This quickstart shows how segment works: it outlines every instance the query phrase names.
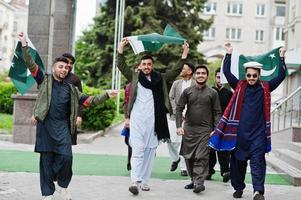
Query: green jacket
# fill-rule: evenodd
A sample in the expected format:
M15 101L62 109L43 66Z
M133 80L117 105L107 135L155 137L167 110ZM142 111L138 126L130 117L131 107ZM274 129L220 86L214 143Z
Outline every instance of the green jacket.
M46 117L49 110L52 94L52 86L53 76L49 74L43 74L38 65L34 61L31 56L28 47L22 47L22 53L26 66L30 71L38 84L38 88L39 90L38 95L34 109L33 116L39 121L43 121ZM71 99L70 106L70 131L72 135L75 134L76 125L76 121L79 104L87 107L102 103L104 101L110 97L107 94L94 96L90 96L82 94L77 88L70 84L68 84L70 87L70 101Z
M131 91L130 95L127 109L128 115L129 116L136 98L137 94L138 74L137 72L136 72L132 69L128 67L125 61L125 58L123 54L118 53L117 64L117 66L121 72L130 83L131 81ZM162 73L163 83L164 101L165 107L169 110L167 111L171 114L173 113L168 93L167 83L171 81L174 81L176 78L180 73L186 60L187 59L180 59L176 65L172 69L167 71L166 73Z

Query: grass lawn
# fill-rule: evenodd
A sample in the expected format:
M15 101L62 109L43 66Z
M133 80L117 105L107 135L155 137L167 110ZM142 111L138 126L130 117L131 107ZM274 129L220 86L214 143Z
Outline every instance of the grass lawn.
M113 176L129 176L130 174L126 169L126 163L127 157L125 156L110 155L94 154L74 154L73 165L73 170L74 174L79 175ZM0 171L9 172L38 172L39 162L39 154L32 152L19 151L11 150L0 150L0 156L2 160L5 160L5 162L0 162ZM170 158L164 157L156 157L152 173L152 177L161 179L170 180L185 180L189 181L189 177L179 176L179 170L175 173L169 171L170 163ZM291 184L283 179L280 175L276 174L267 174L265 182L266 184L289 185ZM219 172L213 175L213 181L221 181L221 176L219 176ZM250 173L247 173L246 178L246 183L251 183L251 177Z
M2 129L3 131L4 132L12 133L13 121L13 115L8 114L0 113L0 133Z

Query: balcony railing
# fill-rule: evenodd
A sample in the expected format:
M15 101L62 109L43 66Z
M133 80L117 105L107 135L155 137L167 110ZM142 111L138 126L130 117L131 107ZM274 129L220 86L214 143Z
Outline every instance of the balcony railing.
M296 90L286 98L278 105L272 110L271 115L272 128L272 132L279 131L287 128L294 127L301 127L301 87L300 87Z

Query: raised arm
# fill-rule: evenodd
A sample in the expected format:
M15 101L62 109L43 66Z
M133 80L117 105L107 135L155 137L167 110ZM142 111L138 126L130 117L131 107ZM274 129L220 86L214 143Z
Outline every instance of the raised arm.
M234 90L239 80L231 73L231 57L233 50L233 48L230 43L226 43L225 46L226 54L223 63L223 72L230 86L231 86Z
M279 71L278 72L278 76L274 78L267 83L269 83L270 91L272 91L276 89L281 83L285 78L286 71L285 56L286 50L284 48L280 48L279 51L280 58L280 62L278 66Z
M123 38L121 42L119 43L118 48L117 65L117 66L121 72L130 83L132 80L132 78L133 70L128 67L126 63L124 53L123 55L124 49L124 47L130 42L126 39L128 38Z
M176 78L180 73L183 67L185 61L186 61L189 51L189 45L186 41L183 45L183 52L181 58L173 68L169 70L164 74L162 74L165 78L167 82L175 80Z
M22 32L21 31L18 35L18 38L21 43L22 47L22 53L23 59L25 63L25 65L29 70L34 78L36 80L37 84L41 84L43 80L44 76L43 72L41 70L37 64L35 62L31 56L30 51L30 50L28 47L28 43L27 43L25 34Z

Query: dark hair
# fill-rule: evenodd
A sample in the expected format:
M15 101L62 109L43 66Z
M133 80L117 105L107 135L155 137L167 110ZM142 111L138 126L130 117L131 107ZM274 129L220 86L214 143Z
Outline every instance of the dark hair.
M62 55L62 56L71 60L72 60L73 64L74 64L76 60L75 59L73 55L69 53L65 53L63 54Z
M191 70L193 74L195 70L195 67L192 63L186 62L183 63L186 64Z
M215 71L215 75L216 77L217 73L220 73L220 69L221 71L220 67L216 69Z
M57 63L58 62L63 62L67 64L68 64L68 59L65 57L61 56L56 58L55 58L53 62L53 65Z
M209 71L207 66L203 64L201 65L197 65L195 69L195 73L196 72L198 68L199 69L202 68L200 69L205 69L207 73L207 75L209 75Z
M140 60L140 61L149 59L153 61L151 62L154 62L154 60L152 56L148 54L144 55L143 55Z

